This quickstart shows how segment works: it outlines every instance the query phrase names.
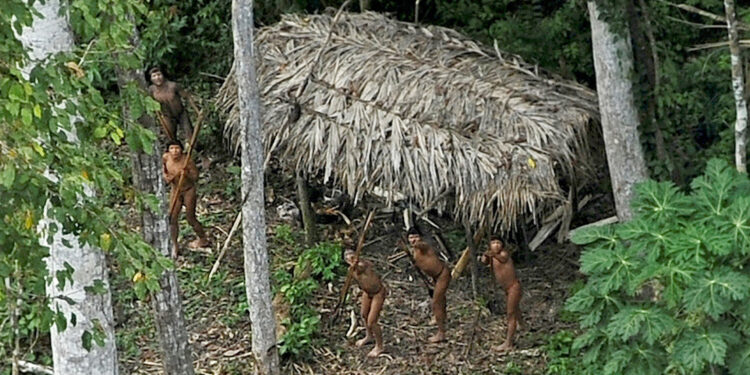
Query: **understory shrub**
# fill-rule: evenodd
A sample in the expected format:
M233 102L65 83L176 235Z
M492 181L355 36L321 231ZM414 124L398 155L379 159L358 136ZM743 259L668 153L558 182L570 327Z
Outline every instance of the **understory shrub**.
M566 308L577 314L582 333L574 341L572 349L580 354L585 374L673 374L729 373L736 375L750 374L750 276L746 268L750 255L750 189L747 176L736 172L724 161L716 159L709 161L704 175L692 180L690 193L683 193L671 183L648 181L639 185L633 204L635 216L631 222L593 228L576 233L572 241L586 247L581 256L581 272L587 276L587 284L567 301Z
M309 270L309 276L297 276L285 269L279 269L273 274L277 292L281 294L289 307L289 316L280 323L285 327L286 331L280 340L279 351L281 355L302 356L308 355L311 351L320 322L320 315L311 303L314 292L319 288L319 283L333 280L338 275L336 271L340 269L342 248L340 244L328 242L323 242L305 250L299 255L294 269L305 269ZM291 238L291 234L281 231L276 235L283 240Z

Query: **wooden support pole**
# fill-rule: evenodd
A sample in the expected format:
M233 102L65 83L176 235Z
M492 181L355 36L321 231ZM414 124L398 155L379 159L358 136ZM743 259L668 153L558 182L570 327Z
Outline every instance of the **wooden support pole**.
M297 170L296 175L296 182L298 202L302 216L303 224L305 232L305 239L309 247L312 246L317 242L317 232L315 216L309 198L307 182L303 175L303 172Z

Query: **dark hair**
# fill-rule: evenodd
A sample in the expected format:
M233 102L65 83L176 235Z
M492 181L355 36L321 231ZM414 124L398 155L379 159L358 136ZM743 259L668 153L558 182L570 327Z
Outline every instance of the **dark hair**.
M410 235L417 235L422 236L422 234L420 230L419 230L417 226L411 226L413 227L409 228L407 234Z
M166 145L166 149L168 150L170 146L174 145L178 145L183 151L184 149L183 145L180 141L176 140L170 140Z
M158 72L163 74L163 73L160 68L161 67L156 66L154 67L152 67L148 72L150 77L151 74Z
M489 240L490 242L494 241L498 241L502 243L503 242L501 238L499 237L501 236L496 235L492 235Z

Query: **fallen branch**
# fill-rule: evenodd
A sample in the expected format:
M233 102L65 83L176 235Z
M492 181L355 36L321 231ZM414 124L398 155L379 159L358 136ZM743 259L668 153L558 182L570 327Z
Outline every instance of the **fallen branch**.
M19 369L23 372L30 372L34 373L43 374L53 375L54 373L53 368L51 367L40 365L25 361L19 359L18 363Z
M466 350L464 354L464 362L468 359L471 353L475 339L479 320L481 315L481 307L477 302L476 307L476 312L475 319L472 326L472 330L469 342Z
M678 4L663 0L660 0L661 2L676 8L699 15L724 24L723 28L726 28L727 21L725 17L704 10L687 4ZM738 21L737 26L739 30L750 30L750 25Z
M217 270L230 242L231 238L238 228L241 221L241 216L242 212L240 208L240 210L236 216L236 217L228 235L216 260L209 274L208 279L210 281L212 277ZM240 206L241 207L244 205L246 201L249 196L249 192L247 192Z

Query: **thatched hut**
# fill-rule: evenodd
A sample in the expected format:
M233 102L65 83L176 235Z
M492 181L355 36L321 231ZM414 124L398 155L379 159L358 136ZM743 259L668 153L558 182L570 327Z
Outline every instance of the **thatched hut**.
M512 228L519 215L529 213L536 217L567 200L559 181L587 175L589 163L588 140L598 118L596 94L585 87L546 75L512 55L479 44L450 29L399 22L377 13L344 13L334 26L329 44L325 44L334 17L326 15L287 15L278 23L257 31L258 75L263 110L264 142L268 154L275 154L288 166L318 174L324 181L336 183L357 200L376 187L391 193L400 193L420 207L453 211L454 218L504 231ZM218 106L228 113L225 134L236 150L240 144L236 84L231 71L218 96ZM311 79L299 99L293 96L313 68ZM314 58L322 47L320 63L313 67Z

